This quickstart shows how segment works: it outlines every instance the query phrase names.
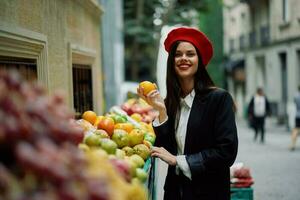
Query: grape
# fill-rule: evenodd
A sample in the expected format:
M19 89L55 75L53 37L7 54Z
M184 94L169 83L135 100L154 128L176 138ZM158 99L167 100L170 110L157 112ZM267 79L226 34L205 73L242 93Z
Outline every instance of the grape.
M125 193L129 191L128 183L112 171L113 165L107 160L102 160L98 158L89 158L77 145L83 141L84 131L82 127L76 122L73 111L69 109L65 102L64 96L60 91L49 96L44 87L38 84L25 82L16 72L9 73L0 69L0 186L0 199L15 200L13 199L28 200L37 200L41 199L50 200L79 200L83 199L88 200L109 200L116 194L120 194L124 193L124 199L128 199ZM126 175L127 171L120 163L116 162L122 175ZM113 199L120 199L119 196Z

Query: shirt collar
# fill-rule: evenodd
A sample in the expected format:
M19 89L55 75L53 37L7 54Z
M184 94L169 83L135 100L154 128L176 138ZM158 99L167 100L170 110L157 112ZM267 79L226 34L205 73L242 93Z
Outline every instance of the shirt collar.
M191 93L188 94L185 98L181 98L181 103L185 104L186 105L190 108L192 107L192 104L195 96L195 92L194 88L191 92Z

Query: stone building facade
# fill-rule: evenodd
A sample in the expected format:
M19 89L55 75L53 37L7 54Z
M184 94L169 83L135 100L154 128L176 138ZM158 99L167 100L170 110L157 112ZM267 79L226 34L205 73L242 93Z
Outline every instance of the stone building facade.
M76 0L72 1L58 0L29 0L25 1L21 0L1 0L0 5L0 67L4 67L9 68L15 66L21 67L25 66L28 71L32 65L35 68L37 80L45 85L50 93L59 89L64 91L66 95L66 99L71 108L75 108L78 115L85 109L92 109L101 114L103 107L102 103L103 97L103 91L101 61L101 33L100 28L101 16L103 11L101 5L95 0ZM84 102L79 99L89 96L90 100ZM79 96L79 92L84 92L84 95Z
M227 62L225 65L227 72L228 88L234 95L240 108L239 115L244 116L247 104L258 87L262 87L271 102L273 114L277 119L277 123L284 123L289 127L293 127L295 109L293 101L293 97L297 90L298 85L300 85L300 13L298 12L300 5L297 0L245 0L241 1L229 0L225 2L224 11L224 30L225 34L224 39L224 50L227 57Z

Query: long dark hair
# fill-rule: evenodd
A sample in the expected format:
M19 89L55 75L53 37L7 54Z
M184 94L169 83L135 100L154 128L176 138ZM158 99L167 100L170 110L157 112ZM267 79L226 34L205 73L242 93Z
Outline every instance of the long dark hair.
M166 80L167 90L167 95L165 101L168 116L173 120L175 120L175 118L179 109L180 103L180 98L182 95L182 91L180 85L179 80L175 71L175 66L174 68L175 62L175 56L176 50L180 42L181 41L178 41L173 44L169 53L169 54L167 62L167 76ZM196 94L204 95L214 88L215 88L215 84L214 83L210 77L202 62L201 56L197 49L198 48L194 48L196 49L199 60L198 69L195 75L194 80L194 89Z

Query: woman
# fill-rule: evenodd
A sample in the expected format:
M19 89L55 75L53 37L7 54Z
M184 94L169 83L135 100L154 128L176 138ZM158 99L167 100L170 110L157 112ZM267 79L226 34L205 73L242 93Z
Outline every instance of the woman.
M164 199L177 200L175 199L198 200L230 200L230 173L229 168L233 163L236 157L237 151L237 132L235 122L233 98L226 91L216 88L213 82L206 71L206 67L213 54L212 44L204 34L196 29L186 27L182 27L173 30L169 33L164 43L166 51L169 53L167 64L167 95L164 101L157 90L156 90L145 96L141 87L137 89L139 96L143 98L159 112L159 116L153 123L156 135L155 147L151 149L151 156L157 157L166 162L169 166L164 188Z

